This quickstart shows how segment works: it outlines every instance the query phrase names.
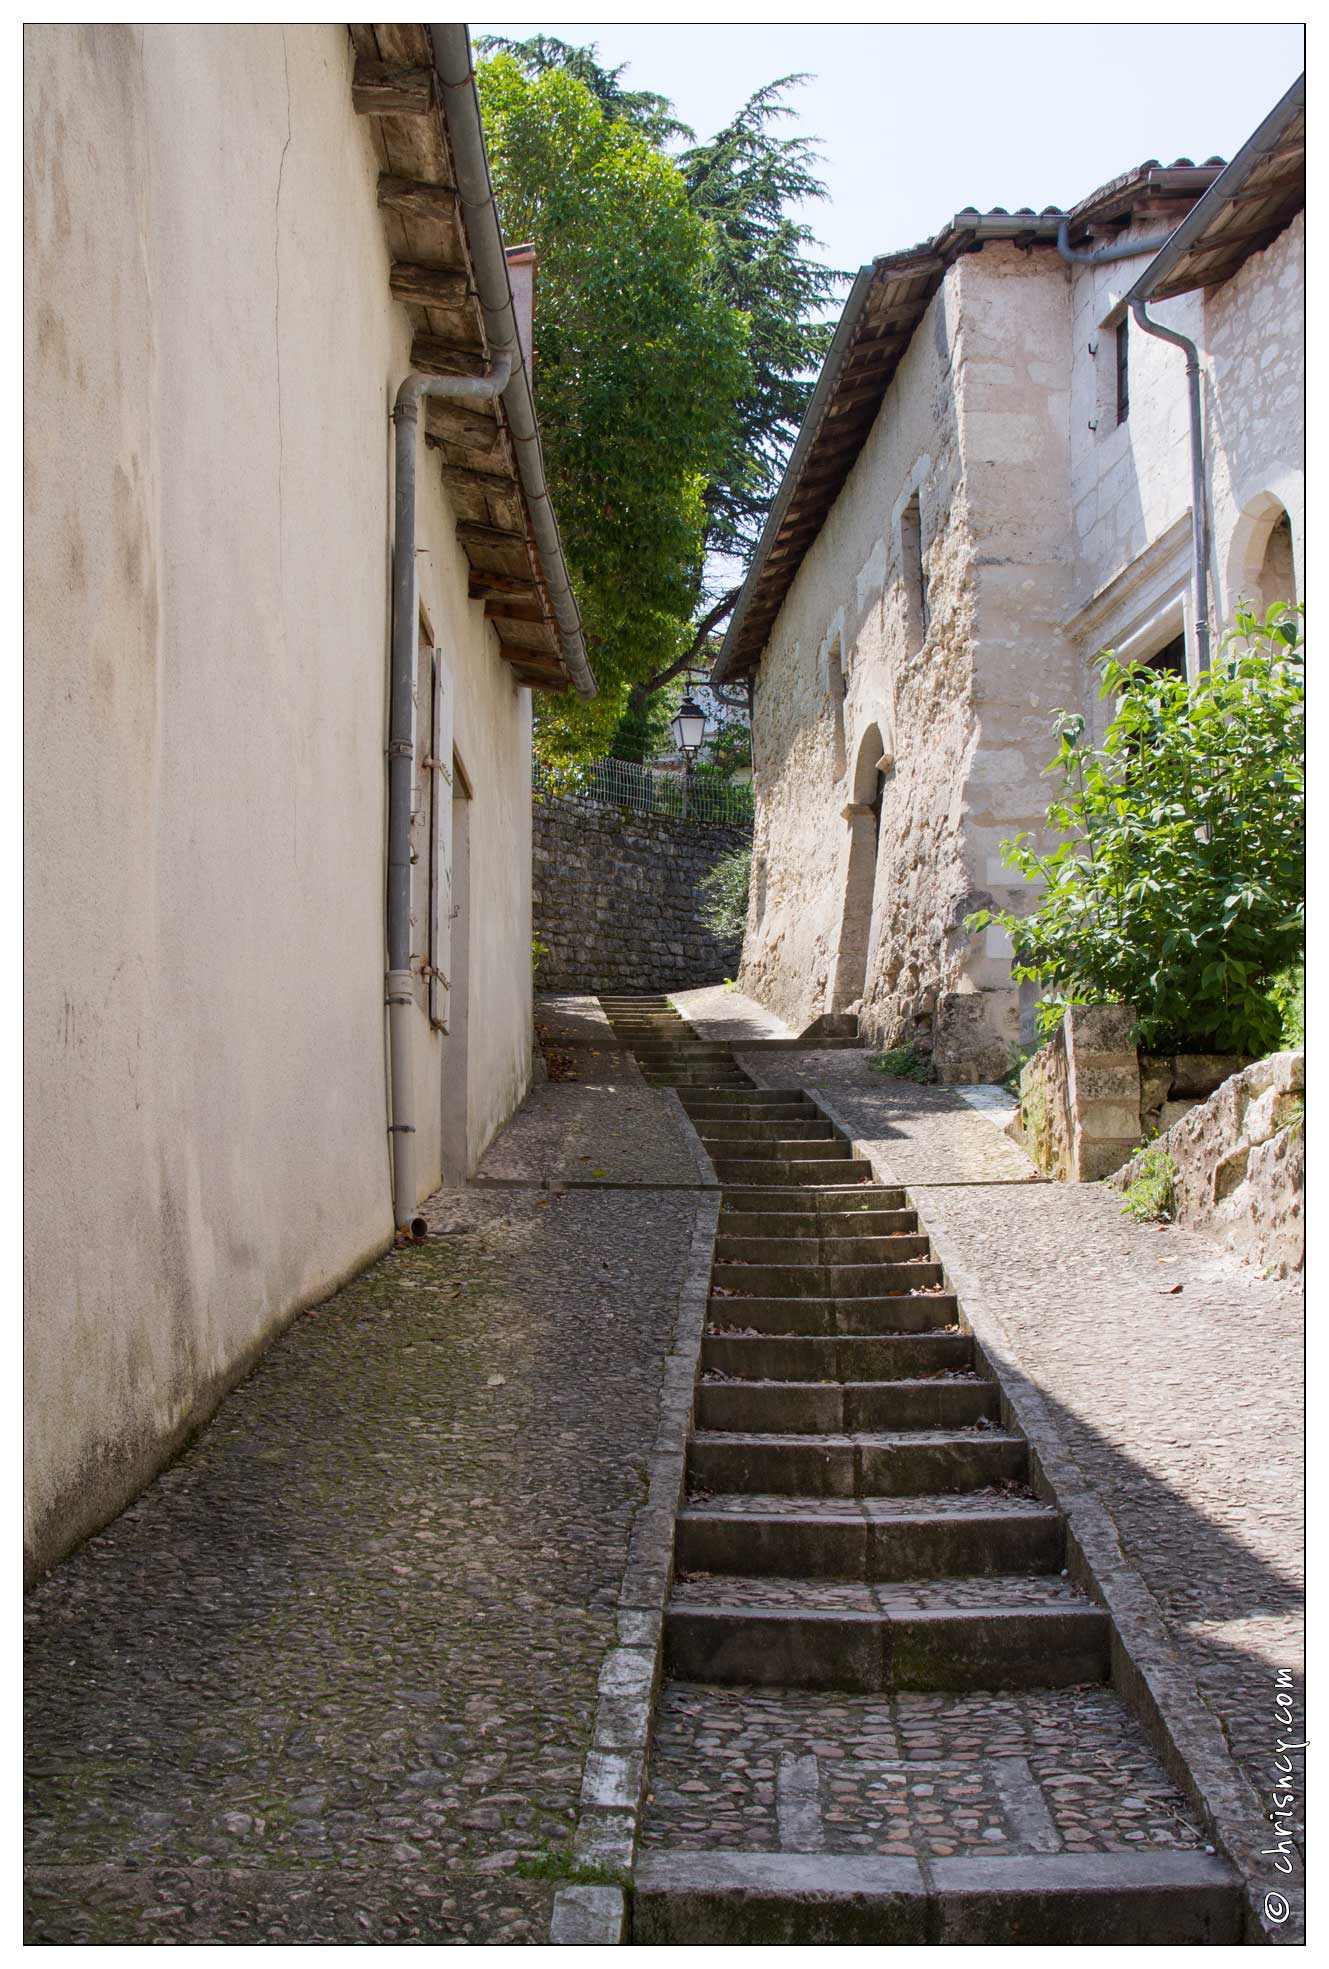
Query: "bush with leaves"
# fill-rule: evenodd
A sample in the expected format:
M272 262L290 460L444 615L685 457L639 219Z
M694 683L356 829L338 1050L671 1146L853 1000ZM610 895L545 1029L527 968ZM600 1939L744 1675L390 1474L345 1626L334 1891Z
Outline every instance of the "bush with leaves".
M1067 1004L1128 1002L1137 1009L1137 1043L1154 1052L1181 1049L1262 1055L1278 1046L1283 1017L1270 991L1275 979L1304 953L1304 685L1301 611L1286 604L1273 607L1264 621L1240 613L1206 673L1193 682L1100 656L1101 696L1118 704L1101 748L1084 743L1085 719L1058 713L1059 749L1048 770L1062 779L1062 791L1047 809L1047 827L1065 838L1046 854L1026 834L1002 845L1004 862L1043 888L1031 915L981 910L966 920L971 931L997 922L1013 940L1015 979L1037 979L1049 994L1038 1009L1041 1030L1054 1028Z
M746 927L751 875L751 848L735 849L721 857L707 874L701 878L698 887L703 897L700 912L703 921L716 937L728 943L741 939Z

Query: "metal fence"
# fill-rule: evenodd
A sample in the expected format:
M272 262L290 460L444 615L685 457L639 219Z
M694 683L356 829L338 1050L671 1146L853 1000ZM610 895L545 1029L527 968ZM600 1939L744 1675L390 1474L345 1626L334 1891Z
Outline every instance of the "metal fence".
M639 763L609 758L584 766L550 769L537 760L533 762L532 790L540 797L573 797L642 814L653 814L705 824L725 824L750 830L755 816L751 784L736 784L707 775L658 772Z

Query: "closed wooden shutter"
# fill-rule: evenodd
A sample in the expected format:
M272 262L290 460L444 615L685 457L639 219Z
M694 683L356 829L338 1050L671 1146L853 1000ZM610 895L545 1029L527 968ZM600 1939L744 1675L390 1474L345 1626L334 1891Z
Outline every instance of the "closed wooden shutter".
M441 649L433 652L433 710L430 766L433 772L433 821L430 937L432 964L429 982L429 1013L431 1024L447 1032L449 1013L453 901L452 884L453 705L452 676Z

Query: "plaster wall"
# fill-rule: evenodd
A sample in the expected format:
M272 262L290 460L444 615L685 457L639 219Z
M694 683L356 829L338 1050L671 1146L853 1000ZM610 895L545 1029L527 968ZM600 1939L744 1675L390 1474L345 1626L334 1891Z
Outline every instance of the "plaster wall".
M757 819L752 903L740 983L794 1026L857 1003L863 1034L886 1044L912 1037L934 1048L946 1076L967 1079L1004 1072L1021 1027L1020 994L1009 983L1009 945L1000 932L967 933L963 918L986 902L1018 900L1026 889L1000 865L1000 840L1040 818L1052 712L1074 686L1070 653L1060 629L1069 591L1067 415L1069 283L1061 266L1001 245L968 257L949 270L893 380L866 445L778 615L758 676L753 722ZM911 583L903 514L919 493L928 620L924 633ZM887 757L876 854L870 812L879 757ZM863 908L870 912L864 951L846 944L846 921ZM843 740L834 686L837 644L844 666Z
M293 1311L320 1298L391 1239L384 996L385 770L391 399L409 364L409 322L389 295L372 148L350 105L350 40L340 27L38 27L25 31L26 521L26 1529L31 1564L46 1565L128 1500ZM529 693L516 687L467 584L438 474L420 473L420 598L456 678L456 745L472 786L471 1002L465 1159L470 1165L526 1087L530 1048ZM420 1014L421 1185L438 1181L444 1041Z
M1130 415L1117 424L1113 323L1144 259L1073 270L1051 249L994 243L954 264L918 327L858 460L785 598L757 673L753 727L756 810L753 889L740 983L797 1029L824 1011L856 1008L869 1041L930 1046L944 1079L1001 1078L1016 1044L1031 1040L1035 987L1012 985L1010 940L999 928L968 934L963 919L981 907L1029 908L1033 892L1001 862L1002 841L1043 827L1057 709L1081 710L1099 735L1112 712L1099 702L1092 658L1106 645L1145 661L1184 630L1192 668L1189 422L1184 359L1174 347L1129 328ZM1216 627L1254 583L1274 520L1289 512L1298 588L1302 563L1302 223L1300 219L1220 289L1157 305L1156 318L1197 339L1202 353ZM924 635L910 591L905 510L919 494L929 621ZM883 754L879 839L872 808Z
M941 925L958 884L955 814L948 784L972 738L968 697L971 546L956 437L952 369L957 303L954 279L947 278L916 333L861 454L784 601L757 674L753 718L755 820L753 884L740 985L799 1031L846 993L840 949L854 822L843 813L859 791L872 800L879 757L898 758L883 795L877 880L872 885L870 938L880 930L878 896L895 925L910 917ZM933 618L925 643L909 601L900 522L905 504L918 493Z
M1183 353L1128 325L1130 404L1126 421L1117 423L1114 338L1125 295L1148 263L1143 257L1096 268L1078 267L1073 273L1071 447L1076 570L1074 607L1066 626L1079 654L1091 728L1101 733L1111 708L1098 706L1091 659L1104 647L1143 661L1184 632L1191 676L1198 669L1191 598L1189 415ZM1200 350L1211 543L1210 594L1215 640L1242 595L1251 600L1271 525L1286 510L1291 524L1294 562L1300 589L1304 533L1304 214L1226 283L1149 306L1151 316L1195 340ZM1149 237L1158 227L1138 223L1124 237Z

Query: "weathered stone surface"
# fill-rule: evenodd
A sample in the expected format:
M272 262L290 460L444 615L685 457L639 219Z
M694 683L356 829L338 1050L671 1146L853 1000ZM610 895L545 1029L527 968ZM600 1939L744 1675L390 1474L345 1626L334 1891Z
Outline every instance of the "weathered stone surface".
M518 1875L519 1862L571 1844L602 1667L641 1694L614 1643L620 1582L647 1479L698 1197L657 1191L541 1191L441 1191L428 1205L429 1241L389 1256L287 1332L179 1462L129 1510L36 1588L28 1599L29 1940L45 1943L545 1943L555 1883ZM641 1615L630 1636L650 1646L655 1629Z
M1156 1143L1175 1165L1173 1208L1177 1222L1210 1236L1241 1257L1282 1277L1301 1270L1304 1262L1304 1053L1293 1051L1273 1055L1228 1078L1204 1103L1193 1105ZM1130 1163L1112 1180L1118 1190L1131 1181L1137 1165Z
M1096 1181L1121 1167L1141 1141L1141 1074L1136 1052L1130 1036L1136 1018L1132 1008L1120 1005L1069 1007L1052 1039L1023 1068L1020 1080L1020 1114L1016 1135L1043 1173L1068 1182Z
M542 990L556 992L651 991L702 985L738 970L739 947L718 941L700 920L698 883L723 855L747 844L749 837L742 829L634 813L584 800L546 796L536 801L533 811L533 934L548 950L541 958L537 980Z

